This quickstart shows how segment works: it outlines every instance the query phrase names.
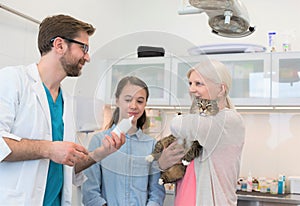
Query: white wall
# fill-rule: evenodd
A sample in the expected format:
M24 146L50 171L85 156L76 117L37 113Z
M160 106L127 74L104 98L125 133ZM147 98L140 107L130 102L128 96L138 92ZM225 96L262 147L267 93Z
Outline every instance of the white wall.
M299 147L300 145L300 132L299 128L300 122L300 114L299 111L293 112L250 113L242 112L246 126L246 139L242 158L241 175L246 177L251 170L252 175L259 177L264 176L277 178L279 174L284 174L288 176L300 176L300 164L298 164L300 153Z
M281 44L283 39L282 35L287 32L294 35L291 41L293 50L300 50L300 38L297 37L300 31L300 25L297 20L299 19L300 15L298 11L298 0L275 1L271 0L242 0L247 8L250 18L250 22L252 26L256 26L256 30L252 35L242 38L225 38L212 34L205 13L200 14L178 15L178 10L181 0L154 0L150 1L144 0L132 0L128 1L116 0L103 0L75 1L67 0L63 1L55 0L51 1L39 0L17 1L19 0L2 0L1 4L5 5L13 9L30 16L40 21L47 16L60 13L69 14L75 17L91 23L97 28L95 35L90 40L92 61L95 53L94 61L102 57L113 57L117 58L136 51L137 46L142 44L146 45L163 46L167 51L171 50L174 55L186 55L189 47L200 45L218 43L245 43L258 44L263 46L267 46L267 35L268 31L278 31L277 43ZM1 32L0 47L0 69L6 65L27 64L38 61L39 55L36 42L38 29L38 25L23 19L0 8L0 28ZM118 40L140 34L150 32L156 32L172 36L172 38L144 35L140 35L138 39L132 38L128 41L123 41L122 44L117 44ZM68 79L63 83L73 92L76 80L72 79ZM89 69L88 65L84 68L85 76L94 77L94 68ZM176 39L180 39L190 43L185 45L180 45ZM278 46L279 52L282 48Z
M51 1L27 0L29 1L7 0L2 0L1 4L5 5L41 21L45 16L61 13L69 14L75 17L92 23L97 29L96 33L91 39L91 54L92 54L109 42L115 39L128 34L145 31L159 31L177 35L197 45L216 43L252 43L267 46L267 32L273 30L278 31L278 43L282 42L281 35L287 31L295 35L292 41L292 50L300 50L300 38L296 38L300 31L300 25L297 20L300 16L298 9L299 4L298 0L273 1L274 0L243 0L250 16L250 24L256 26L256 31L251 35L247 37L234 39L221 37L212 34L208 25L206 14L178 15L177 11L178 9L180 0L154 0L150 1L144 0L132 0L128 1L116 0L106 1L102 0L76 1L66 0L62 2L57 0ZM14 16L5 11L0 9L1 46L0 51L1 56L7 54L7 49L15 50L14 61L6 60L1 59L0 66L2 67L7 64L28 62L36 60L38 56L36 46L37 25L20 19L20 17ZM9 43L9 47L1 47L5 43ZM24 47L28 49L26 52ZM115 49L114 52L119 53Z
M31 0L24 1L14 0L2 0L1 3L41 21L46 16L60 13L69 14L75 17L93 24L97 29L95 34L90 40L91 50L90 54L96 58L117 57L123 56L134 51L137 45L141 43L157 45L164 45L166 50L170 50L177 55L184 55L188 46L216 43L249 43L267 46L267 32L273 30L278 32L278 43L282 42L282 34L288 32L294 35L292 42L292 50L300 50L299 0L276 1L272 0L243 0L250 16L251 24L256 26L256 31L248 37L233 39L216 36L210 32L206 14L178 15L177 11L179 4L179 0L132 0L128 1L120 0L59 1ZM290 125L288 121L290 116L295 114L278 114L251 115L245 114L247 129L247 136L242 165L242 174L246 175L250 169L254 175L275 176L280 172L292 175L299 175L300 167L297 161L300 132L295 125L292 126L293 132L284 133ZM8 65L27 64L38 61L39 55L36 42L38 29L38 25L11 14L4 10L0 9L0 29L1 33L0 44L0 68ZM93 79L96 73L100 76L101 70L87 66L84 71L83 77L87 79ZM157 32L163 34L168 34L174 38L171 40L150 35L141 35ZM72 92L77 80L67 80L66 84ZM181 45L176 39L186 40L186 44ZM118 45L117 41L123 39L127 40ZM295 121L299 123L299 115ZM135 34L138 38L132 38Z
M300 176L300 164L298 164L300 153L300 132L299 128L300 122L300 112L298 111L290 112L292 111L283 111L279 112L273 111L238 111L242 114L245 123L246 131L245 143L242 155L240 177L247 177L249 172L250 171L254 177L258 177L277 178L279 174L284 174L287 176ZM161 115L164 121L163 121L162 126L164 130L161 135L163 137L170 134L169 124L171 120L175 115L175 111L164 111Z

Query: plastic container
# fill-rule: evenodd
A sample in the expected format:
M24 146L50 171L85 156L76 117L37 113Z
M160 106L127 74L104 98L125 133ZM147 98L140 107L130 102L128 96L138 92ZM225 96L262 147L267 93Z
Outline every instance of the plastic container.
M275 179L273 180L272 181L270 185L270 193L273 194L277 194L278 192L278 183Z
M290 182L290 193L296 194L300 194L300 176L291 176L288 178Z
M271 185L273 181L272 179L267 179L266 182L267 188L267 192L270 193L271 187Z
M285 52L291 51L291 44L290 40L291 38L291 34L290 34L286 32L287 33L283 33L282 36L283 39L282 44L282 50Z
M241 184L241 190L243 191L247 191L247 182L248 181L244 180L243 181Z
M291 46L289 42L286 42L282 43L282 48L284 52L290 51L291 50Z
M237 182L236 189L236 190L240 191L242 188L242 184L244 180L243 178L239 178Z
M122 119L121 122L118 123L112 132L116 133L119 137L121 132L126 133L127 133L130 128L132 127L132 121L134 117L134 116L129 117L131 118L126 119Z
M268 32L268 41L269 51L271 52L275 52L276 50L276 32L274 31L270 32Z
M259 180L258 182L257 178L253 178L252 184L253 190L254 191L259 191Z
M251 172L249 172L247 180L247 192L252 192L253 186L252 180L253 182Z
M263 193L267 193L268 188L267 184L266 179L265 177L261 177L259 180L259 184L260 192Z
M279 175L278 182L278 194L285 194L285 176L283 175Z

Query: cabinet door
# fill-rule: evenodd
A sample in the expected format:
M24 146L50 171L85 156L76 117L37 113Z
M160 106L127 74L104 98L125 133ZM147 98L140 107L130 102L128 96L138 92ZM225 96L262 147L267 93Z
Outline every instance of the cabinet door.
M300 105L300 77L299 79L300 73L300 52L287 52L283 53L273 53L272 56L272 105Z
M136 76L142 79L147 85L150 93L147 105L169 105L170 101L169 95L170 79L170 58L158 57L152 58L137 58L131 59L113 60L109 61L109 73L107 81L108 90L107 93L107 103L111 104L115 104L115 100L114 96L117 84L119 80L126 76Z
M270 58L270 54L262 53L244 53L240 54L207 55L181 58L174 58L172 65L172 74L171 87L172 93L171 100L171 104L190 105L190 102L188 92L188 81L186 75L188 70L194 65L201 61L209 59L215 59L221 61L227 66L232 77L232 87L229 95L232 99L233 103L238 106L256 105L270 105L271 85Z

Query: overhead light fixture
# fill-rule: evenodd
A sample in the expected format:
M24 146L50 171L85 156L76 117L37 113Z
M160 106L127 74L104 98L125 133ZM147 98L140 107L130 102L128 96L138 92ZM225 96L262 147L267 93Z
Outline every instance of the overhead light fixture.
M224 24L225 23L226 24L230 24L230 20L232 16L233 12L229 10L225 10L224 14L225 18Z
M240 0L189 0L190 5L202 10L208 15L209 19L209 25L212 29L213 33L224 37L237 38L247 36L251 34L255 31L255 27L251 26L250 27L248 13L245 7Z

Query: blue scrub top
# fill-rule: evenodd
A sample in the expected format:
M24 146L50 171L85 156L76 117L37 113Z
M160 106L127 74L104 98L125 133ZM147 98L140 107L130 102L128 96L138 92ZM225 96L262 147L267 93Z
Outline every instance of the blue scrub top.
M61 206L61 197L63 182L63 165L54 162L50 160L45 193L43 205L46 206ZM64 124L62 116L63 116L63 101L61 89L59 89L59 93L55 103L47 87L43 83L46 93L50 110L51 117L52 131L52 141L63 141Z

